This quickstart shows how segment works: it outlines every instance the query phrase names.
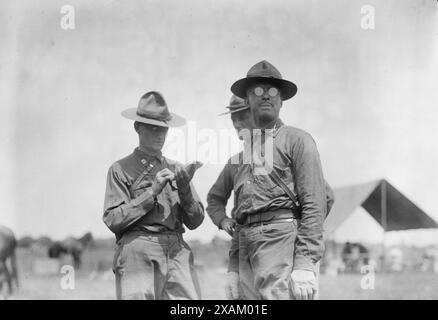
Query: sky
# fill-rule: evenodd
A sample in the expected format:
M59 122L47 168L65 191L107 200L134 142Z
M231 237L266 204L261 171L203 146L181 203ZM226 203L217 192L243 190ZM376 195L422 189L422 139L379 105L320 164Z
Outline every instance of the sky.
M250 67L261 60L267 60L279 69L284 78L298 84L298 95L284 103L280 115L285 123L305 130L313 136L318 146L326 180L334 187L364 182L384 177L423 210L438 221L438 133L436 126L438 119L438 4L433 0L345 1L195 1L68 1L75 10L75 30L63 30L60 24L62 3L57 1L8 1L2 1L0 13L0 107L0 178L0 223L11 226L19 237L46 235L58 239L91 231L97 237L112 237L111 233L102 222L103 204L107 170L112 163L133 151L138 141L131 122L121 117L121 110L136 106L141 95L148 91L157 90L163 94L171 111L185 117L199 131L214 133L232 128L229 118L217 116L229 102L231 83L245 76ZM194 184L205 205L206 194L222 168L223 163L205 163L195 176ZM223 236L207 217L197 230L186 232L186 238L208 241L215 236ZM374 7L375 29L362 29L364 4ZM379 232L374 225L359 219L352 225L361 226L366 239Z

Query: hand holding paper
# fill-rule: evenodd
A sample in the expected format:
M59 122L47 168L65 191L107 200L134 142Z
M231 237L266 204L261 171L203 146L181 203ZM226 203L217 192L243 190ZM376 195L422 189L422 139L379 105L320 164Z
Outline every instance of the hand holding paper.
M189 189L190 182L192 179L197 169L199 169L202 165L202 163L198 161L194 161L184 166L184 167L180 165L176 166L175 173L175 179L177 186L178 189L184 190Z
M195 161L188 163L185 167L185 171L188 173L190 180L191 181L197 169L199 169L203 164L201 162L197 161Z

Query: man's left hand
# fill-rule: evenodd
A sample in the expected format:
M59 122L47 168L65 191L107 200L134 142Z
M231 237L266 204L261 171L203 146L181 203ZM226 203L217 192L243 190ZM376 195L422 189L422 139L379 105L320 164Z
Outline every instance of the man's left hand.
M178 189L182 191L186 191L190 190L190 183L191 179L185 168L181 166L177 166L175 170L175 178L177 186Z
M317 284L314 271L305 270L293 270L291 275L292 283L292 288L294 295L297 300L314 300L315 296L317 292Z

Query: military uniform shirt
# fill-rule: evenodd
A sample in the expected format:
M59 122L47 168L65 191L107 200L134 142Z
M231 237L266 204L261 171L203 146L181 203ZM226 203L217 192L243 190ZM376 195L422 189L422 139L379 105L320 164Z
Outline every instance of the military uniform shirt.
M324 250L323 239L323 222L327 212L325 185L319 154L315 143L311 135L300 129L284 125L279 118L274 129L264 131L267 135L272 134L273 140L273 168L287 185L290 189L295 191L302 208L302 213L297 236L294 269L302 269L313 270L315 262L319 261ZM238 161L231 159L226 165L208 194L207 199L208 204L207 211L215 224L218 225L225 216L225 206L232 190L234 193L234 205L232 216L238 219L243 216L269 211L293 207L292 200L267 174L255 174L253 164L245 162L241 152Z
M156 232L169 231L184 232L183 223L190 229L194 229L202 223L204 216L204 209L192 184L190 185L193 198L180 200L178 191L173 189L168 182L155 200L152 194L151 186L157 172L165 168L174 171L176 163L160 155L153 158L138 148L136 148L133 153L115 163L109 168L105 195L103 220L110 230L116 234L116 239L119 240L125 231L151 231ZM146 170L148 172L137 186L132 187L135 181Z

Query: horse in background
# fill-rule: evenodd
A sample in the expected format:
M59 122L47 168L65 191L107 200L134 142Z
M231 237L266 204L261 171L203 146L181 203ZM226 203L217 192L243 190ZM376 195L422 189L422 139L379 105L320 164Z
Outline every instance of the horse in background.
M13 231L8 228L4 226L0 226L0 296L3 290L3 284L5 281L8 285L9 296L13 293L13 280L18 289L18 276L16 260L15 250L17 246L17 242ZM7 265L8 259L10 264L10 269Z
M87 248L93 240L92 234L89 232L85 234L85 235L78 239L70 237L62 241L56 241L49 247L48 252L48 256L51 258L59 258L63 254L69 254L72 256L75 269L80 269L82 262L81 257L83 250Z

